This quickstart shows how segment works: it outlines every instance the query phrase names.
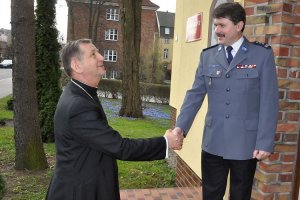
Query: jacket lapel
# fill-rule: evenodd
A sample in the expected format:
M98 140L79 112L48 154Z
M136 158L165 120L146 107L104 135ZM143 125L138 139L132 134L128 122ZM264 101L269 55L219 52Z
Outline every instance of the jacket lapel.
M239 64L248 57L247 54L249 46L249 42L245 37L244 41L240 47L237 53L234 57L229 66L228 71L229 71L235 68L236 65Z
M226 56L225 52L224 47L223 45L219 45L217 49L216 56L216 58L215 56L217 62L225 69L227 70L228 64L226 57Z

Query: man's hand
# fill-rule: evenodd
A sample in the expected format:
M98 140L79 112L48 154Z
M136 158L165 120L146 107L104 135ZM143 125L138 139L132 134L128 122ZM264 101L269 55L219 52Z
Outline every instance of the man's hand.
M171 131L173 130L170 129L166 131L164 136L167 138L169 147L170 148L174 150L180 150L182 148L183 140L183 136L182 134L178 134Z
M272 153L261 150L254 150L253 154L253 158L255 158L260 161L265 159L269 157L271 154Z
M174 134L181 135L183 136L183 132L181 128L177 127L175 127L172 131Z

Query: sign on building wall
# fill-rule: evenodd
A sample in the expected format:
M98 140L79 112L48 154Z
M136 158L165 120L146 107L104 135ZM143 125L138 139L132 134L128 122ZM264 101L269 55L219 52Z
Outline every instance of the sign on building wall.
M190 17L187 19L186 30L186 42L191 42L196 41L201 39L202 33L202 13L199 13L195 15Z

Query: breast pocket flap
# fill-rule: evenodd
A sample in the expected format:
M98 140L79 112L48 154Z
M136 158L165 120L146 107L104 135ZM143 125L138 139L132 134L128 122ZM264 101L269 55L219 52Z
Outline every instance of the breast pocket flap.
M210 77L215 77L213 78L221 77L222 73L222 68L219 66L212 65L212 66L207 67L203 69L203 75Z
M257 78L258 76L258 71L255 69L238 69L237 73L237 77L241 79L244 78Z

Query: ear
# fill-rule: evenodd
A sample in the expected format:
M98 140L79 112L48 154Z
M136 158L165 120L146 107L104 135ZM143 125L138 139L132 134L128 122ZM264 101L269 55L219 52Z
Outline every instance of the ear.
M79 73L83 72L82 71L77 58L75 57L74 56L71 60L70 66L71 66L73 72Z
M241 31L244 25L244 23L245 22L241 21L237 23L236 26L237 27L237 31Z

